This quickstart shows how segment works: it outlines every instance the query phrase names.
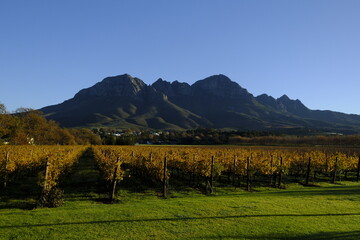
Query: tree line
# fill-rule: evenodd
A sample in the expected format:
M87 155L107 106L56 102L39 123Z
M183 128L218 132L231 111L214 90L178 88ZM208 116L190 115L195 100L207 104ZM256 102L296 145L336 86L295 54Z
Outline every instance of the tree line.
M5 104L0 104L0 144L23 145L30 145L34 144L39 145L74 145L101 144L102 142L99 136L95 134L89 129L71 129L61 128L55 121L46 119L42 114L42 112L36 110L21 108L17 110L13 114L9 114L6 110Z

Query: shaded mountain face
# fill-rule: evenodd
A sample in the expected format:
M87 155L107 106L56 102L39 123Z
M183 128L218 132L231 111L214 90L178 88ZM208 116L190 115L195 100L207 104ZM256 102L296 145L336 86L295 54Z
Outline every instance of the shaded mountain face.
M140 129L173 129L178 130L191 129L199 127L248 130L295 128L314 128L328 131L349 132L360 132L360 116L327 111L314 111L309 109L299 100L293 100L285 95L277 99L265 94L255 97L237 83L232 81L224 75L216 75L198 81L191 85L176 81L170 82L159 79L151 85L147 85L140 79L125 74L113 77L109 77L89 88L79 91L74 97L60 104L46 107L41 109L47 118L55 120L65 127L108 127Z
M227 77L223 75L216 75L207 78L203 80L199 80L192 85L185 83L181 83L177 81L172 82L172 83L165 81L160 78L154 83L152 85L155 89L165 94L170 97L187 96L192 96L203 95L214 96L224 98L244 99L253 97L247 90L240 87L240 85L232 81Z
M91 127L108 126L106 127L145 129L145 128L162 129L188 129L195 128L200 125L208 126L210 123L201 117L177 106L169 101L166 95L152 87L147 85L141 80L125 74L113 77L109 77L89 88L81 90L71 99L60 104L47 107L41 109L47 118L55 120L65 127L79 127L77 126Z
M146 84L141 80L137 78L133 78L129 75L125 74L120 76L106 78L102 81L96 84L92 87L79 91L75 96L75 98L83 96L106 97L123 96L136 98L137 96L142 97L141 95L146 88Z
M196 82L192 85L184 83L180 83L176 81L172 83L166 82L162 80L156 82L152 85L157 91L162 92L167 95L169 100L180 107L188 110L206 119L211 123L211 127L218 128L254 129L266 127L265 126L261 119L254 119L254 115L258 115L263 111L254 103L256 102L253 96L245 89L244 89L224 75L215 75Z
M298 115L301 113L306 113L310 111L300 100L291 100L287 95L283 95L283 96L277 99L274 98L265 94L263 94L256 97L257 101L262 104L272 108L279 111L291 113Z

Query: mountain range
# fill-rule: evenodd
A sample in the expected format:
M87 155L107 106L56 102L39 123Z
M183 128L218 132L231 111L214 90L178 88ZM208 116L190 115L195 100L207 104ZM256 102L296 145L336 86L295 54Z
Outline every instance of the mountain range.
M147 85L141 79L125 74L112 77L108 77L91 87L79 91L74 97L59 104L46 107L40 109L48 119L52 119L58 122L62 127L111 127L123 129L171 129L178 130L193 129L198 127L224 129L251 130L302 129L316 129L321 131L345 133L360 133L360 115L347 114L331 111L310 110L299 100L293 100L285 95L276 99L265 94L255 97L245 89L224 75L215 75L198 81L191 85L176 81L170 82L159 79L151 85Z

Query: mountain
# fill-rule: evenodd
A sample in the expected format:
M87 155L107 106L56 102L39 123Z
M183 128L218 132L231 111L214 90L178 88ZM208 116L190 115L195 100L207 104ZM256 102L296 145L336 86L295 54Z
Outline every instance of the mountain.
M40 109L48 119L52 119L67 127L107 127L141 129L173 129L178 130L191 129L199 127L229 129L251 130L292 129L317 129L323 131L331 131L347 133L360 132L360 116L329 111L310 110L299 100L293 100L285 95L277 99L265 94L255 97L237 83L232 81L224 75L215 75L198 81L191 85L177 81L169 82L160 78L151 85L147 85L140 79L125 74L120 76L108 77L89 88L83 89L76 94L73 98L56 105L50 106Z
M89 88L81 90L71 99L57 105L46 107L41 110L48 119L52 119L58 122L63 126L70 127L86 126L90 127L103 126L125 128L143 128L166 129L185 129L194 128L200 125L208 125L207 120L185 109L180 108L168 100L166 95L147 85L139 79L126 74L119 76L106 78L102 81Z

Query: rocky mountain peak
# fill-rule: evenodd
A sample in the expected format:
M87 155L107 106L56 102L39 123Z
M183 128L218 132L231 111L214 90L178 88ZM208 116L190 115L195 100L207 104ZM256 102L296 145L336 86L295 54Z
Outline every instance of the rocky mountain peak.
M192 94L192 90L190 85L188 83L184 82L180 82L176 80L177 81L172 82L172 84L171 85L174 92L175 93L181 95L190 95Z
M287 102L292 100L285 94L283 95L279 98L277 100L281 102Z
M194 86L206 89L225 88L230 86L231 85L235 85L239 86L238 84L230 80L227 76L221 74L217 75L214 75L198 81L191 86Z
M168 96L172 96L174 93L170 82L166 81L165 81L161 78L158 79L158 80L154 82L151 86L154 88L158 91L163 93L164 94Z
M152 85L153 87L157 89L161 89L168 88L171 84L170 82L166 81L161 78L159 78L159 79L155 81Z
M204 92L223 97L239 98L251 98L252 96L251 94L247 92L247 90L243 88L237 83L230 80L227 76L220 74L218 75L214 75L212 76L196 82L192 86L198 94L199 93Z
M166 81L161 78L160 78L154 82L153 85L155 85L160 84L158 85L163 84L170 84L170 82Z
M255 98L260 99L266 100L270 99L276 101L276 99L271 96L270 96L266 94L262 94L258 96Z
M89 88L81 90L80 92L75 95L75 97L86 96L97 96L101 97L120 96L135 96L139 94L147 85L141 80L137 78L134 78L127 74L123 74L125 75L120 75L112 77L108 77L99 82L93 86Z
M263 94L258 96L257 95L256 100L259 102L263 104L271 107L275 109L279 108L278 107L278 103L276 99L271 96L270 96L266 94Z
M182 83L178 81L177 80L171 83L160 78L157 81L152 84L152 88L153 86L156 90L161 92L170 97L178 95L190 95L192 91L191 88L191 86L187 83Z
M298 99L294 100L290 99L287 95L284 94L284 95L277 99L277 101L279 104L280 109L293 113L296 113L309 111L309 109L299 100Z

